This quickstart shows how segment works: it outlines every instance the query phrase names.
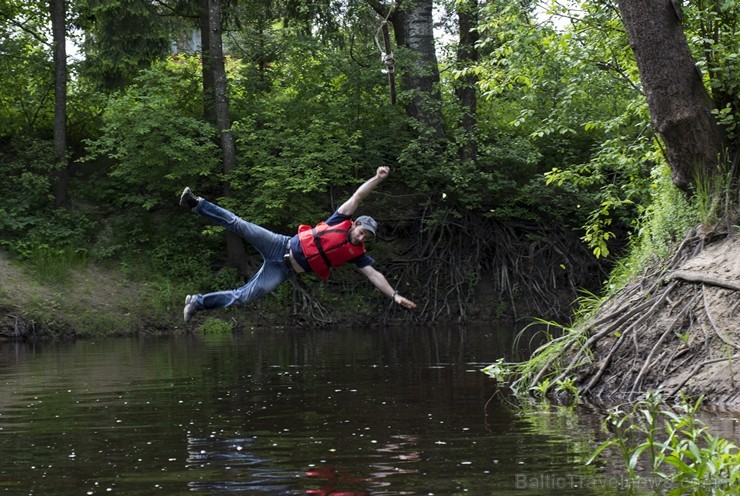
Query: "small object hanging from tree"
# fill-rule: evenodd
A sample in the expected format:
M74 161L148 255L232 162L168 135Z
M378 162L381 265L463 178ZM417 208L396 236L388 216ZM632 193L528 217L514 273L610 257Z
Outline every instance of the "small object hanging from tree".
M385 71L388 75L390 96L391 102L394 106L396 102L395 87L395 81L394 68L395 60L392 52L387 20L387 17L381 24L377 32L375 38L376 43L381 53L381 59L385 66ZM383 50L378 41L378 33L382 31L385 47Z

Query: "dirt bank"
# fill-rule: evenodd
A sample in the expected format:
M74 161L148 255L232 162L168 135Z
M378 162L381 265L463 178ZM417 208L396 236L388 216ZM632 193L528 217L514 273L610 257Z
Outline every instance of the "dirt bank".
M603 307L592 323L586 347L591 353L571 354L571 360L587 360L588 365L577 370L577 383L582 393L600 397L617 397L621 399L635 399L647 391L661 390L667 398L684 392L694 397L704 395L708 403L740 408L740 236L736 227L730 227L730 233L710 235L696 231L689 235L671 261L636 280Z
M671 259L657 262L600 305L595 313L538 349L528 361L518 366L519 376L512 386L518 390L546 391L548 395L558 399L572 396L574 387L582 397L609 402L638 400L647 392L659 391L667 400L684 393L694 398L703 396L706 403L740 410L740 232L737 218L733 222L710 232L700 228L692 230L676 250Z
M173 303L171 308L152 302L162 300L151 297L155 289L150 285L136 283L125 278L122 274L102 267L90 265L71 272L64 282L42 282L26 267L0 252L0 339L14 339L132 334L167 329L171 331L178 329L180 312Z

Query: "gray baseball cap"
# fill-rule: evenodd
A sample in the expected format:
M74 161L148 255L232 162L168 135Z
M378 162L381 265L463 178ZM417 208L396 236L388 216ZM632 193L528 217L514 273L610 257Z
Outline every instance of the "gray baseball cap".
M365 229L374 235L376 235L377 223L372 217L363 215L357 218L355 222Z

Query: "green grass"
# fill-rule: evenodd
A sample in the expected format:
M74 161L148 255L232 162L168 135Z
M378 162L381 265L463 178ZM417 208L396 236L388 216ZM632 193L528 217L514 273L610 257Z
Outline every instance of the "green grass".
M214 335L218 335L229 334L233 331L234 325L233 323L214 317L208 317L205 321L200 327L201 331L205 334Z
M61 284L66 282L72 270L84 266L87 262L87 252L83 249L77 249L69 247L63 248L55 248L45 244L35 245L25 254L25 262L29 266L40 281L53 284Z
M695 174L693 193L694 195L693 202L699 217L701 224L708 226L713 225L729 212L733 203L733 190L735 189L732 171L730 167L720 164L716 170Z

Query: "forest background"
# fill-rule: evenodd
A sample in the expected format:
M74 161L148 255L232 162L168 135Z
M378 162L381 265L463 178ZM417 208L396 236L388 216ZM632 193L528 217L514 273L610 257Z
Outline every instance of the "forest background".
M7 283L1 291L4 324L15 333L120 333L172 328L180 319L184 294L237 287L262 263L253 249L176 205L184 186L275 232L294 233L299 224L323 221L378 165L391 165L391 178L367 199L362 210L380 221L379 237L369 250L393 285L421 305L414 313L393 306L353 270L338 270L327 283L296 278L256 305L196 320L204 330L263 324L300 324L477 321L532 317L569 319L575 300L584 289L601 295L617 289L652 257L666 257L692 226L717 220L738 200L729 193L737 176L740 34L736 1L655 1L663 30L651 33L637 21L657 14L636 1L530 2L331 0L234 1L216 0L3 0L0 9L0 229ZM682 126L664 125L672 109L655 104L656 87L678 102L682 87L697 93L706 126L692 113L684 115ZM656 46L677 47L656 54L663 67L676 68L663 84L650 79L651 63L634 57L646 34ZM17 285L26 274L34 277L31 288ZM690 74L679 71L690 58Z

